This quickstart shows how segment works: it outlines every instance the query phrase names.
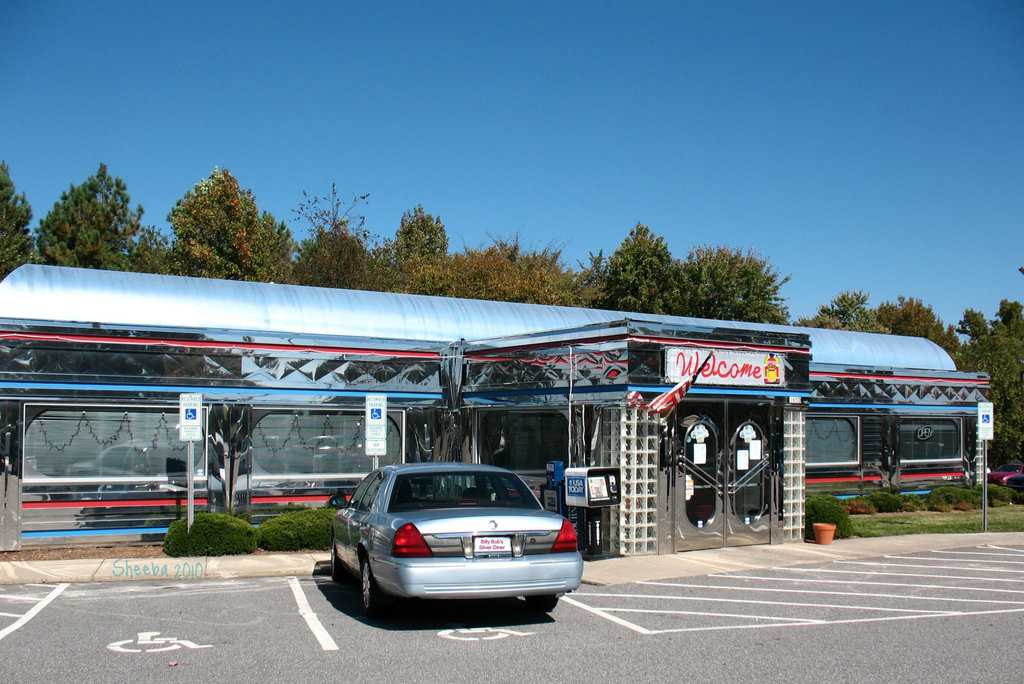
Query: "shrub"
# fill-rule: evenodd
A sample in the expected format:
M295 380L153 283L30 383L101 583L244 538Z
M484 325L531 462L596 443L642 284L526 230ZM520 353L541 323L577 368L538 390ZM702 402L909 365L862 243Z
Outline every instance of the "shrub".
M847 538L852 536L852 526L849 516L837 498L829 495L815 495L808 498L805 503L805 539L814 539L813 524L818 522L836 524L836 529L835 537L840 538Z
M856 497L845 501L845 509L849 515L867 515L876 513L877 509L864 497Z
M927 509L927 506L924 500L920 495L912 494L902 494L900 497L900 510L904 512L912 512L923 511Z
M261 523L257 529L258 547L270 551L293 551L309 549L326 550L330 549L330 538L331 522L336 509L330 508L320 508L316 509L306 509L284 513Z
M988 504L992 507L1009 505L1015 501L1016 493L1013 489L1003 486L991 484L988 487Z
M947 512L953 509L960 510L969 510L976 507L980 508L981 502L980 490L976 491L960 487L944 486L932 490L926 497L927 506L931 510Z
M249 554L256 550L256 530L248 522L223 513L201 513L195 513L192 529L187 531L187 521L183 519L177 520L171 524L163 542L163 550L166 555L174 557L191 556Z
M866 497L868 501L878 512L885 513L894 513L900 511L902 501L899 495L888 492L879 491L870 494Z

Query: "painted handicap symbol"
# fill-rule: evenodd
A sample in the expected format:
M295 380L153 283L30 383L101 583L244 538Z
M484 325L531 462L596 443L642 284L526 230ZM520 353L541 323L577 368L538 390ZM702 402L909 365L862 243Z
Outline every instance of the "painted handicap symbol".
M137 639L128 639L111 643L106 647L111 651L124 653L163 652L174 650L184 647L191 649L211 648L213 645L200 645L186 639L179 639L171 637L159 637L159 632L142 632L137 634ZM130 646L137 646L140 648L134 648Z
M487 641L501 639L511 636L518 636L523 637L535 634L534 632L524 632L503 628L460 628L458 629L450 629L444 630L438 633L438 637L459 641Z

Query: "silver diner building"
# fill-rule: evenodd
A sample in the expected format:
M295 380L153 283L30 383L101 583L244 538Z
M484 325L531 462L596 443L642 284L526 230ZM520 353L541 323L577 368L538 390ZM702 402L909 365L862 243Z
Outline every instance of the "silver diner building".
M380 464L423 461L476 461L508 467L539 487L548 461L621 468L622 505L600 510L602 553L632 555L802 539L804 498L811 490L850 494L888 487L919 492L944 482L971 482L977 477L976 406L988 394L985 375L958 372L947 354L925 339L620 312L26 265L0 282L0 550L75 541L158 540L183 510L187 478L193 478L198 509L248 515L255 523L290 506L320 506ZM204 435L196 465L189 473L177 429L179 395L202 393ZM630 398L652 399L696 373L696 382L670 413L651 413ZM387 400L386 439L366 440L365 411L368 395Z

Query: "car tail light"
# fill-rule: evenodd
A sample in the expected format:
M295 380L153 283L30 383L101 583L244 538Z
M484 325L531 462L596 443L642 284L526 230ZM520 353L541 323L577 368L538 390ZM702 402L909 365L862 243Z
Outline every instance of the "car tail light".
M563 520L562 525L557 538L551 550L551 553L559 553L574 552L578 550L578 540L576 531L573 525L567 520Z
M432 557L433 555L423 536L413 523L407 523L396 531L393 543L391 555L397 557Z

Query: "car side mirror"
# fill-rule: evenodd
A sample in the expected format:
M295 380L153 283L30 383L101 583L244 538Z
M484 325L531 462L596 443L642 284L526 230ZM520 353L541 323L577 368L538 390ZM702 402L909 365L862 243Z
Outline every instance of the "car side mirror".
M346 508L349 504L349 499L344 493L338 493L329 497L328 504L330 507L337 508Z

